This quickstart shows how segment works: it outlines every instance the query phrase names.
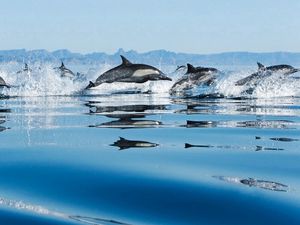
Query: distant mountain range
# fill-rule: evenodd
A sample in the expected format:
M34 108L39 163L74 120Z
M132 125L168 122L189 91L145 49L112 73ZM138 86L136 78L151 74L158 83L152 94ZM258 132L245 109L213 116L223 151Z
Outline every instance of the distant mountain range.
M39 50L32 50L28 51L24 49L20 49L18 50L4 50L0 51L0 62L9 62L13 61L20 62L35 62L37 61L58 63L59 61L63 61L67 63L94 64L101 64L105 63L112 64L116 64L120 63L120 59L119 55L121 54L125 56L133 62L146 63L153 65L180 65L188 63L186 62L196 65L253 65L258 61L267 65L276 64L285 64L300 65L300 53L280 52L262 53L240 52L231 52L212 54L199 54L177 53L164 50L158 50L141 53L132 50L130 51L124 51L123 49L119 49L116 53L110 54L99 52L84 54L70 52L69 50L63 49L51 52L43 49Z

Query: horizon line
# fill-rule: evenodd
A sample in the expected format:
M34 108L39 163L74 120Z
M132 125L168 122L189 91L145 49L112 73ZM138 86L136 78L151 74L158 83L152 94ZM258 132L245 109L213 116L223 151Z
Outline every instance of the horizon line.
M215 55L222 54L239 53L260 54L284 53L293 54L299 54L300 52L295 51L283 51L285 50L269 51L264 52L250 51L245 50L243 51L226 51L222 52L202 53L198 53L180 52L164 49L157 49L141 52L133 49L127 50L122 49L124 48L118 48L115 52L111 53L110 53L103 51L80 52L73 51L69 49L64 49L64 48L53 50L39 48L35 49L18 48L14 49L0 49L0 52L11 51L23 51L27 52L36 51L46 51L50 53L53 53L59 51L67 51L74 54L88 55L91 54L103 53L109 55L115 55L121 52L128 53L133 52L137 54L144 54L152 52L163 51L176 54L200 55Z

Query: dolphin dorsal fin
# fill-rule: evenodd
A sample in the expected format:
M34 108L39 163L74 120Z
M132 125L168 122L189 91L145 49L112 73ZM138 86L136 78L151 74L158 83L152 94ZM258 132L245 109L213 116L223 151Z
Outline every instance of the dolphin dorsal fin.
M125 138L121 137L118 138L121 140L127 140Z
M120 55L120 56L122 60L122 65L131 65L132 63L126 58L122 55Z
M61 67L61 68L65 68L65 66L62 60Z
M258 62L257 62L259 72L260 71L266 70L264 69L266 68L262 63Z
M187 74L191 73L195 73L196 72L196 68L192 65L188 63L187 66Z

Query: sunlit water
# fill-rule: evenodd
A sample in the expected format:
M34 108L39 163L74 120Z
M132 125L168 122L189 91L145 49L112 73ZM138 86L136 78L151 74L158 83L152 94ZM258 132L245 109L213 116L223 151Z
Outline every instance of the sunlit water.
M81 92L89 80L95 80L97 73L88 73L87 80L75 82L61 78L52 69L53 65L43 65L40 72L33 72L27 77L18 78L11 72L16 65L5 65L0 75L11 84L18 84L18 87L3 91L5 95L18 96L0 99L0 224L300 224L300 155L299 151L300 131L300 100L298 79L277 82L274 78L265 81L250 98L240 98L241 91L232 83L254 70L227 72L210 91L228 96L227 98L198 98L199 90L195 90L195 97L169 96L168 90L172 84L167 82L146 83L141 85L125 84L104 85L95 94ZM115 94L119 92L133 92L138 91L145 92L151 90L152 94ZM110 67L94 68L98 73ZM180 73L173 73L172 77L180 77Z

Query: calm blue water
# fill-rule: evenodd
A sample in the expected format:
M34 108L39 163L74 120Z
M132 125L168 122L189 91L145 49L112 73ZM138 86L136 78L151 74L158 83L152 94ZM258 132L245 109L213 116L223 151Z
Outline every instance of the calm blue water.
M11 97L0 99L0 225L32 224L197 224L257 224L300 224L300 149L300 81L299 76L285 78L273 76L261 82L249 98L240 98L243 88L233 85L236 81L256 71L256 67L234 69L230 66L220 68L224 73L212 88L192 90L191 97L171 96L167 92L177 78L183 75L184 71L173 72L177 65L167 66L161 69L173 78L174 82L157 82L141 84L103 84L96 93L81 93L83 86L114 65L81 66L70 65L72 70L85 74L85 79L76 81L61 78L52 68L58 65L30 64L32 72L28 74L16 73L23 64L5 63L1 65L0 76L16 88L4 89L2 93ZM198 98L197 94L220 93L228 98ZM119 92L144 92L151 89L152 94L115 94Z
M63 97L56 96L28 97L18 97L0 100L0 224L300 224L300 154L299 150L300 128L300 98L290 97L239 100L235 99L208 99L172 97L166 94L116 94L112 95Z

